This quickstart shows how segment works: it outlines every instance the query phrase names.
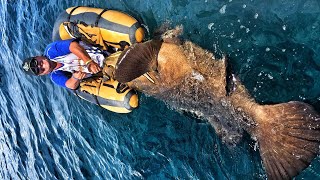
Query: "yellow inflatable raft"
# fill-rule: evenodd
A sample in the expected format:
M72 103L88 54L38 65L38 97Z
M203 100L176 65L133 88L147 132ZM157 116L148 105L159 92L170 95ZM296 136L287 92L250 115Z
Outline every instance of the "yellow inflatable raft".
M114 112L121 113L129 113L134 109L138 107L138 96L136 92L125 84L122 84L115 80L111 79L104 81L102 74L101 76L97 76L91 77L86 79L81 82L79 88L74 92L77 96L88 101L96 104L104 108ZM106 58L104 67L102 72L107 72L109 68L114 67L121 52L119 51Z
M118 48L124 47L126 45L130 45L134 43L141 42L144 38L145 32L141 25L137 20L130 16L124 13L118 11L112 10L89 7L70 7L60 14L57 19L54 25L53 34L53 41L74 38L83 38L94 44L99 45L102 49L106 50L108 46L112 46Z
M117 81L111 79L104 82L102 77L93 77L85 80L80 83L79 89L74 91L77 96L102 107L113 112L120 113L129 113L134 109L138 107L138 96L135 91L124 84L122 84Z
M144 30L136 19L128 15L118 11L103 9L88 7L72 7L61 13L54 24L53 35L52 37L53 41L74 38L81 38L82 40L98 46L103 50L107 50L109 45L118 48L123 48L124 46L143 41L144 35ZM82 81L78 89L74 91L77 96L111 111L119 113L128 113L138 106L138 96L136 92L125 85L120 83L117 81L112 79L104 81L102 76L95 76ZM117 58L121 52L117 52L106 58L105 67L104 69L115 65Z

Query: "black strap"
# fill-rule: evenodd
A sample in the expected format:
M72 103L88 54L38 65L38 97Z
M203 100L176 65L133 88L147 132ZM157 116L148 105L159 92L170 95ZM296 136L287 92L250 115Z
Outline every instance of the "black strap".
M125 84L123 83L118 83L117 87L116 88L116 92L118 93L122 93L126 91L126 90L130 88Z
M130 46L130 44L128 42L124 41L120 41L119 43L111 42L104 40L102 41L106 44L107 43L112 45L116 45L120 46L120 49L119 50L123 51L124 50L126 45Z
M80 98L80 97L77 92L79 91L76 90L72 90L77 97Z
M68 18L68 22L70 22L71 16L74 11L75 10L80 7L82 6L77 6L73 8L69 14Z
M98 24L101 17L103 13L107 11L109 9L104 9L97 17L95 23L95 27L98 27Z
M94 97L95 101L98 106L102 107L99 101L97 96L95 95L91 95Z

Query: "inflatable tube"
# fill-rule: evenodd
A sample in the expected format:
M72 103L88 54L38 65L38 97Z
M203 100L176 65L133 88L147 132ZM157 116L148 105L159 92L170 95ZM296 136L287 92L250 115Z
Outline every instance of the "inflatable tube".
M74 38L85 38L90 42L100 46L102 49L106 50L108 46L112 46L120 49L124 45L130 45L138 42L142 42L145 34L143 29L141 25L137 20L130 16L124 13L117 11L97 8L87 7L70 7L60 14L55 22L52 37L53 41Z
M113 112L120 113L129 113L134 109L138 107L138 96L135 91L124 84L119 83L118 81L112 80L108 80L104 82L102 77L91 77L93 78L88 78L84 80L80 83L80 87L74 91L77 96L83 99L93 103Z

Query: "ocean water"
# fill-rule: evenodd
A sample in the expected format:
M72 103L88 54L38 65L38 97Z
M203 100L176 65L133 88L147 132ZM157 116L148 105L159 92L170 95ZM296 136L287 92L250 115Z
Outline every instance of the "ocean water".
M235 71L258 102L266 104L297 100L311 103L320 113L320 0L186 0L136 1L115 0L111 1L91 0L70 0L66 1L52 0L1 0L0 27L1 38L0 57L0 179L218 179L266 179L261 162L259 151L254 149L254 143L248 135L235 147L231 148L221 143L211 126L187 113L180 113L172 110L160 101L140 94L140 107L129 114L116 114L79 99L70 92L53 84L48 77L31 77L24 74L19 66L25 57L41 54L47 44L51 42L51 34L54 22L59 13L68 7L81 5L120 10L137 18L147 30L147 38L151 37L156 28L167 21L173 26L184 25L184 37L215 53L219 56L226 54ZM310 166L295 179L320 179L320 158L316 157Z

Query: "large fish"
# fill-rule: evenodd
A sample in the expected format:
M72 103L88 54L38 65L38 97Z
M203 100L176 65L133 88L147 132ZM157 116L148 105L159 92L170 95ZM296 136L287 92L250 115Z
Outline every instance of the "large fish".
M170 38L170 32L174 36L180 29L176 29L166 33L162 41L154 40L134 45L126 49L119 57L114 72L115 79L130 86L144 93L164 101L172 107L195 113L201 118L207 120L214 128L217 134L222 138L223 142L234 145L241 139L243 131L247 131L258 143L261 156L268 179L290 179L307 167L319 152L320 140L320 116L311 106L305 103L294 101L271 105L260 105L251 97L247 90L236 77L229 72L226 58L216 59L213 53L203 49L191 42L178 43L175 38Z

